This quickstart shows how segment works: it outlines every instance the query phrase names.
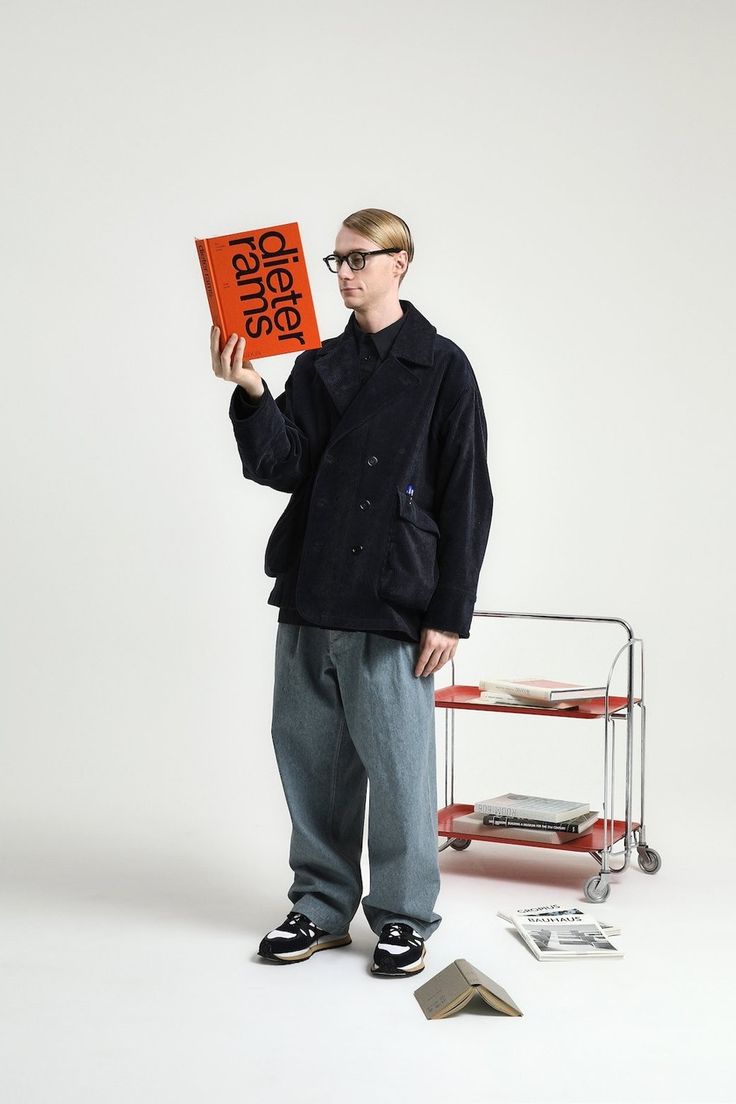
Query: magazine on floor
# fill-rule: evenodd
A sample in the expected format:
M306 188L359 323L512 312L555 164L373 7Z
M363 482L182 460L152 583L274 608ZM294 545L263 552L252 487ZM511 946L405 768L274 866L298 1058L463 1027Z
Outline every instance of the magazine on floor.
M511 921L529 948L539 961L555 961L567 958L588 958L623 957L623 952L613 942L594 917L584 912L576 914L564 913L560 915L546 913L540 914L531 913L521 916L511 913Z
M511 924L513 923L513 915L520 917L532 915L583 915L584 911L577 906L554 903L515 909L509 908L497 911L497 916ZM617 936L621 934L621 927L607 919L597 916L596 920L607 936Z

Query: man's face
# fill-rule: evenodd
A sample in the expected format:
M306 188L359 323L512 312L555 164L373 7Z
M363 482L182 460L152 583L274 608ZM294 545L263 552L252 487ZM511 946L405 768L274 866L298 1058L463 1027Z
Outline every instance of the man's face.
M407 253L403 251L395 254L383 254L365 258L365 266L354 272L344 260L336 276L345 306L351 309L365 310L398 298L399 275L407 268ZM342 226L336 238L334 252L344 257L352 250L371 251L380 248L376 243L349 228Z

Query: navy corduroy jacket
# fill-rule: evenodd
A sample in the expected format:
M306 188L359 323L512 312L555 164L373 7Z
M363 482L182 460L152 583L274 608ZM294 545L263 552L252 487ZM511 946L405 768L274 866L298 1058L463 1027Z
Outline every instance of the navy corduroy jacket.
M311 624L358 630L399 630L417 640L424 625L469 637L478 581L489 535L494 500L487 462L487 425L477 381L467 357L455 343L440 334L408 300L399 300L406 316L389 354L355 395L353 380L354 341L349 330L298 356L281 394L275 399L264 378L264 394L254 403L239 385L232 395L229 412L245 478L290 494L290 500L267 541L264 566L266 575L276 580L267 603L294 608Z

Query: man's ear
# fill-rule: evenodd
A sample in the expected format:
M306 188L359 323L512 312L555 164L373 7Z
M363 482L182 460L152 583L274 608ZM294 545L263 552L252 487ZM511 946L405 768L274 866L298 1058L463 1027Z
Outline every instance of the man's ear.
M405 273L408 268L408 254L406 250L403 250L394 255L394 270L397 275Z

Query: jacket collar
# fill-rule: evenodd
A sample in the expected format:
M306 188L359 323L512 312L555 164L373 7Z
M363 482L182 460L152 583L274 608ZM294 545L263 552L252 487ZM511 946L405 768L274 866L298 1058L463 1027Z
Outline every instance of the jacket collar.
M433 364L435 327L424 317L410 301L399 299L400 304L404 312L403 322L395 338L391 351L393 356L406 360L417 366L427 367ZM352 331L356 324L353 311L342 334L331 342L327 348L316 352L315 368L325 367L329 369L334 359L342 363L352 355Z
M396 401L405 391L420 382L423 370L433 364L435 327L407 300L398 300L406 314L387 357L380 363L356 396L356 403L350 401L355 393L352 373L355 357L355 345L351 324L352 316L341 335L316 354L314 367L342 418L335 429L335 438L357 427L383 407Z

